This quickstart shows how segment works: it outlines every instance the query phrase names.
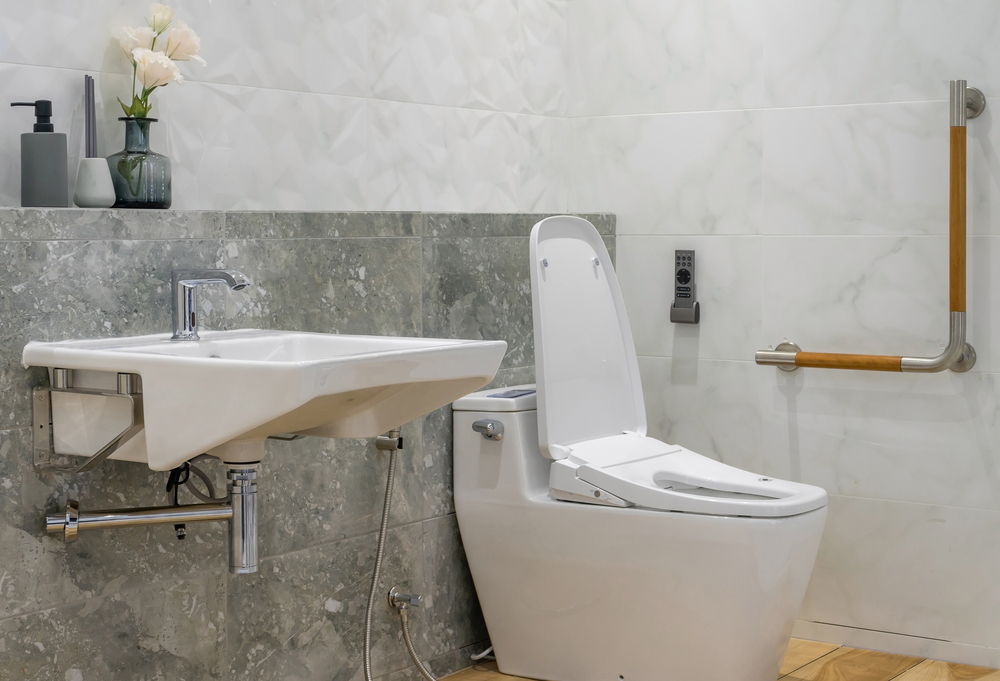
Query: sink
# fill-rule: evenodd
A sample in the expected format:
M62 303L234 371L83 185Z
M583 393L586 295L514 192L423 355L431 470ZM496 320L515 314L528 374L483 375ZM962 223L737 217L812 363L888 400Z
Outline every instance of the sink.
M205 451L230 463L259 461L265 437L299 434L333 438L369 438L409 422L487 384L493 377L506 350L506 342L340 335L258 330L203 332L197 341L170 341L170 333L129 338L30 343L23 348L23 365L72 370L73 388L113 391L119 373L139 375L141 381L143 430L112 454L111 458L146 462L152 470L169 470ZM110 396L53 392L52 397L53 442L56 453L90 456L131 421L131 406Z

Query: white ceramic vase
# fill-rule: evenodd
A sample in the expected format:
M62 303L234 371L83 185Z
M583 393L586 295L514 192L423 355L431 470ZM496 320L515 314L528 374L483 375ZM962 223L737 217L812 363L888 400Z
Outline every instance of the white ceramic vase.
M116 201L116 196L107 160L103 158L85 158L81 160L77 178L74 199L75 204L80 207L91 208L110 208Z

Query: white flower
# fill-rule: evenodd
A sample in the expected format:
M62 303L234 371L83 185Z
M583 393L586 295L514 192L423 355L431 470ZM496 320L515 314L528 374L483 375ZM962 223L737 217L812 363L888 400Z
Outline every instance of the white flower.
M134 28L126 27L122 27L116 32L115 36L124 52L131 62L132 58L132 51L138 48L150 49L156 36L155 32L150 27L138 27Z
M206 62L198 54L200 50L201 43L200 39L194 31L183 22L179 22L167 35L165 52L167 56L176 61L185 61L194 60L205 66Z
M132 52L136 69L135 74L137 81L141 84L144 91L174 82L179 83L183 82L183 78L176 64L162 52L138 48Z
M165 4L153 3L150 9L150 16L147 22L150 28L158 35L166 29L173 19L175 13L173 8Z

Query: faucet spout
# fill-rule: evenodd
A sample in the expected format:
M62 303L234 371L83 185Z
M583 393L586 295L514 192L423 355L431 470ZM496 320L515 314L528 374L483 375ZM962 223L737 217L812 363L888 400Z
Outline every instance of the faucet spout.
M225 284L233 291L243 290L252 285L252 281L244 274L235 270L211 269L174 269L171 275L171 291L173 311L173 334L170 340L199 340L197 313L197 286L206 284L217 283Z

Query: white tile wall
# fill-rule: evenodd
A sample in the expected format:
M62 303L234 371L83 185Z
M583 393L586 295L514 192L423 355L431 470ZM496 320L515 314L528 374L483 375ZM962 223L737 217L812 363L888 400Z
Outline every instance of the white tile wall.
M161 109L168 141L162 153L182 161L174 165L173 190L179 201L201 205L222 205L248 209L267 209L277 205L306 210L331 209L362 210L367 206L365 174L368 145L366 137L369 100L352 97L205 83L171 92Z
M798 106L947 99L947 80L964 77L990 94L1000 90L1000 72L995 68L1000 58L1000 5L992 0L815 0L809 3L798 0L764 0L765 65L768 101L773 106Z
M821 236L817 237L765 237L762 255L763 285L762 327L765 344L777 344L787 337L806 349L829 352L841 351L877 354L936 355L947 338L948 319L947 260L948 240L945 236L864 237Z
M935 656L978 664L1000 660L1000 582L995 571L1000 534L1000 361L992 346L1000 334L995 309L1000 289L1000 136L1000 5L992 0L767 0L736 3L696 0L569 0L570 206L582 210L612 210L619 214L618 271L638 350L651 433L737 465L822 486L832 494L828 527L797 632L907 654L935 639ZM969 337L980 359L967 374L906 375L803 370L791 375L753 364L753 352L789 338L814 351L936 355L947 335L948 84L950 78L964 78L991 97L986 113L969 127ZM697 250L702 323L695 327L669 323L673 253L680 247Z
M375 31L369 31L369 0L299 0L277 3L248 3L240 7L232 3L210 3L194 0L176 4L178 15L203 36L203 55L208 64L204 69L193 65L185 71L202 81L284 90L346 95L360 97L368 96L368 50ZM145 5L128 4L141 11Z
M489 111L370 100L368 181L371 203L384 209L461 211L473 204L483 211L512 212L517 211L518 163L522 147L519 143L516 115Z
M806 480L823 487L831 494L862 498L1000 510L1000 459L994 455L1000 445L1000 387L997 375L978 372L926 375L850 374L846 372L816 372L777 376L764 371L761 401L764 458L766 474ZM927 546L932 554L937 547Z
M763 180L766 202L763 232L770 234L944 234L947 226L948 167L942 160L948 158L947 102L920 102L903 104L773 109L764 113L764 153Z
M571 119L573 158L571 203L578 211L609 210L618 214L618 234L758 234L762 196L761 169L763 126L758 113L739 111L696 114L594 117Z
M400 209L465 211L568 210L568 185L564 178L566 81L567 0L292 0L280 3L207 3L197 0L176 0L177 17L199 32L207 68L194 63L181 65L188 82L155 92L153 149L172 158L174 208L187 209L367 210ZM130 82L125 62L111 36L116 26L141 24L149 4L114 0L91 3L57 0L41 3L0 0L0 91L6 100L53 99L57 130L69 133L71 196L83 140L83 73L97 77L100 153L108 155L122 148L124 133L115 97L129 98ZM31 130L28 110L7 108L0 143L0 205L19 205L19 133Z
M568 10L569 0L522 0L519 4L520 16L520 37L521 53L519 61L519 73L522 90L524 111L536 114L565 116L567 100L566 92L568 35Z
M371 31L369 81L373 96L385 99L460 107L470 107L501 111L519 111L521 103L519 81L519 20L517 0L370 0Z
M1000 587L994 571L1000 556L1000 513L990 510L892 502L836 496L831 498L825 537L801 615L803 619L995 648L1000 647L1000 620L995 616L1000 606Z
M520 143L524 146L519 156L518 179L518 211L552 213L567 210L570 183L568 161L570 130L564 119L546 116L520 115L517 119Z
M762 470L761 421L757 397L761 375L754 366L744 362L709 360L677 355L671 358L641 357L639 364L648 421L648 434L668 442L680 444L700 453L731 465L751 470Z
M583 116L729 109L763 106L764 100L763 0L621 0L614 2L595 0L569 0L571 115Z

